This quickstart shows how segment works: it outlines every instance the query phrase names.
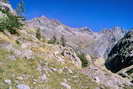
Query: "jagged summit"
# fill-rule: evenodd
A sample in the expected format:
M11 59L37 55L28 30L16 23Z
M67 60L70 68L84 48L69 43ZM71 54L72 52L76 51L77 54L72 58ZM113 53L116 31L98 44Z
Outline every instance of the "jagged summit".
M64 25L62 23L57 20L53 19L49 19L48 17L44 16L39 16L41 17L34 18L31 20L30 20L26 22L30 22L34 24L34 23L37 24L37 23L40 24L38 23L42 24L40 23L44 24L46 24L44 23L55 25L53 26Z

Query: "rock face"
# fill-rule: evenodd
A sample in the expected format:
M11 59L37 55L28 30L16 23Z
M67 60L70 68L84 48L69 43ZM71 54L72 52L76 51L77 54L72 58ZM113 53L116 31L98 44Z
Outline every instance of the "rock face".
M108 57L108 58L105 64L107 68L113 72L117 72L122 69L130 66L133 65L133 31L128 32L119 42L118 40L118 42L112 49L109 54Z
M18 89L29 89L31 88L27 85L23 84L20 84L16 86L17 88Z
M91 56L104 57L106 58L108 53L106 53L110 51L110 50L118 40L122 38L126 32L121 29L123 28L117 27L116 27L112 29L108 29L101 32L94 32L90 29L86 27L80 28L73 28L66 26L55 20L48 19L47 17L39 17L41 18L36 18L32 20L28 21L27 22L27 23L29 27L33 27L41 30L41 31L46 39L52 39L54 36L60 42L62 36L64 37L66 45L71 47L75 49L76 51L80 51L86 54L90 54Z
M95 54L97 54L101 57L105 56L103 57L106 59L108 54L112 48L117 42L118 41L123 37L126 32L122 30L123 29L119 27L115 27L109 30L109 29L104 30L98 34L102 34L98 39L95 44L94 47Z

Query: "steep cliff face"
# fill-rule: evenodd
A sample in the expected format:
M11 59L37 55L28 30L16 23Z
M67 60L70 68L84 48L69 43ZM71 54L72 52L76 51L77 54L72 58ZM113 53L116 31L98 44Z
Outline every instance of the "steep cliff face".
M108 56L108 58L105 64L107 68L113 72L117 72L122 69L130 66L133 65L133 52L132 54L133 47L133 43L132 45L133 41L133 31L128 32L112 49Z
M27 23L30 27L34 27L41 30L43 34L46 38L47 39L52 39L54 35L60 42L60 38L63 36L66 42L66 45L71 47L75 49L76 51L80 51L84 53L89 54L92 56L99 57L107 57L107 52L109 52L112 47L119 39L121 39L126 32L121 29L122 28L116 27L112 29L108 29L104 31L100 32L95 32L91 31L91 29L84 27L86 28L73 28L66 26L55 20L52 20L45 17L39 17L41 18L36 18L30 21L27 21Z

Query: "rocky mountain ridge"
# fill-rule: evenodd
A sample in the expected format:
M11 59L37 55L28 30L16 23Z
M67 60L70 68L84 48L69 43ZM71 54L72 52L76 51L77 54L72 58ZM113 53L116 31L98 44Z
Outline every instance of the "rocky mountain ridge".
M76 51L80 51L86 54L89 54L93 56L101 57L106 58L107 56L107 54L106 53L110 51L110 50L118 40L122 38L126 32L122 28L118 27L115 27L111 29L104 30L101 32L94 32L90 30L91 29L84 27L86 28L73 28L66 26L55 20L48 19L48 18L43 16L38 18L32 19L34 20L27 21L27 25L28 23L30 27L34 27L35 28L40 29L40 30L45 37L47 39L51 39L55 36L59 41L62 36L63 36L66 42L66 45L71 47L75 49Z

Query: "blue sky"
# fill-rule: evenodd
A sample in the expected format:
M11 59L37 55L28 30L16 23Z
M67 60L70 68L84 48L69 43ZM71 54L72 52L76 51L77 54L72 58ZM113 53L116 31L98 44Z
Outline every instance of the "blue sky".
M24 0L25 2L26 9L25 16L29 19L40 16L44 15L50 18L56 19L63 23L72 27L82 27L86 26L94 30L95 31L99 31L104 28L110 28L116 26L120 26L126 29L128 29L133 28L133 0ZM10 0L10 1L14 8L15 7L19 0Z

